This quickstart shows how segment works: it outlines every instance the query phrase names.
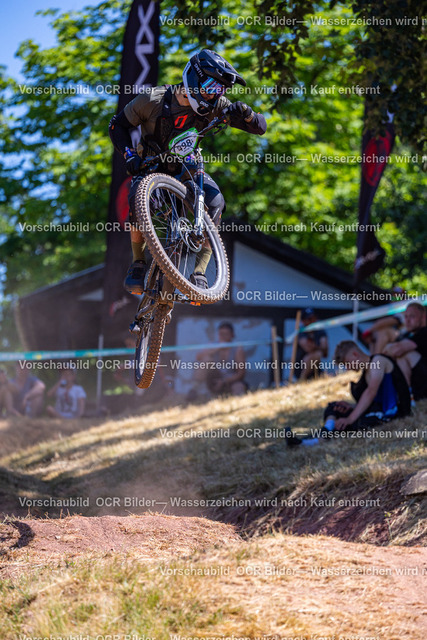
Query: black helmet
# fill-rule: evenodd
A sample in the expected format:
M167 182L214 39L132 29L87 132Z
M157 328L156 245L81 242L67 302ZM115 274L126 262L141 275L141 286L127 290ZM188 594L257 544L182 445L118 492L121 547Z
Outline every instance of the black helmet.
M187 93L187 97L193 110L200 115L207 115L216 105L220 96L224 93L226 88L231 88L236 82L246 87L246 82L238 73L223 57L211 50L203 49L201 52L193 56L185 67L183 74L183 82ZM209 101L204 99L201 94L201 89L211 94L216 94L217 99Z

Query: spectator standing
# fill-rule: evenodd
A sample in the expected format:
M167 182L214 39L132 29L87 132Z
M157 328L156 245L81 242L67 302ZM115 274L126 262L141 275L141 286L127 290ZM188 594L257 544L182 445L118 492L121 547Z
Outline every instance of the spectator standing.
M321 329L302 333L298 340L298 347L296 357L296 362L300 365L295 367L295 378L302 380L307 380L315 375L315 373L319 366L319 363L323 357L327 357L328 353L328 340L326 332ZM305 327L317 321L316 314L312 308L306 308L301 315L301 321L304 327Z

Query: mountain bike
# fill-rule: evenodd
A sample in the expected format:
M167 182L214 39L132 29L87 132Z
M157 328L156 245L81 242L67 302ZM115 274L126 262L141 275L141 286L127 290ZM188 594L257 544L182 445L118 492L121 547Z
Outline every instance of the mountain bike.
M223 298L229 286L229 268L224 246L215 225L208 215L204 201L204 161L198 142L208 134L216 134L228 126L227 109L215 118L199 133L194 127L175 137L169 144L169 153L174 160L182 165L180 179L155 171L164 160L165 154L146 157L140 169L148 174L140 181L135 198L135 210L139 228L143 234L151 260L144 282L144 291L139 302L135 318L130 327L130 331L137 334L135 357L135 384L140 388L148 388L154 379L160 355L166 324L170 322L173 308L176 302L198 305L215 303ZM197 264L197 256L203 248L211 249L212 254L205 273L209 288L200 288L191 278Z

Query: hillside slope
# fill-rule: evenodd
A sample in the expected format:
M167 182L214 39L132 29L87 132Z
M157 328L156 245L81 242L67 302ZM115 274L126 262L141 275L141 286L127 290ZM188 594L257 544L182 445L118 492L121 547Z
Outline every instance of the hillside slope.
M347 399L348 375L278 390L271 390L199 405L148 411L142 416L93 422L15 421L0 423L0 432L6 453L0 461L0 508L4 516L0 528L0 637L7 640L20 637L74 637L161 640L200 638L327 640L424 640L427 633L426 608L426 500L422 494L404 497L401 484L416 471L425 468L426 403L419 403L414 415L363 437L324 443L314 448L288 448L282 434L285 424L300 432L320 426L323 406L333 398Z
M288 448L283 435L284 425L303 431L319 428L323 408L331 398L347 398L348 381L353 377L349 374L278 390L262 391L238 398L216 400L206 404L151 411L145 415L101 422L92 426L90 421L73 425L64 421L33 421L3 425L2 437L9 454L0 460L0 502L3 513L22 516L28 513L38 516L79 513L86 516L141 514L148 510L183 516L205 516L236 525L242 536L281 530L291 533L326 533L351 541L366 541L381 544L421 544L426 538L426 506L422 496L404 497L400 491L403 481L416 471L426 467L427 402L419 403L413 416L389 424L382 430L376 429L357 438L323 443L313 448ZM17 437L24 442L38 433L44 441L29 448L17 447Z

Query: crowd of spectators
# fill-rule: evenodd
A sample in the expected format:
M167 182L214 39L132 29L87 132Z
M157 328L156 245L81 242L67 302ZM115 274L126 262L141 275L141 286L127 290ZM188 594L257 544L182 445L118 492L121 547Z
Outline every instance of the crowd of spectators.
M77 373L72 363L61 371L57 383L46 393L46 384L35 376L26 365L25 361L17 361L15 368L15 376L9 379L5 370L0 369L0 415L8 416L35 418L42 416L45 410L50 417L71 419L82 417L85 411L86 393L81 385L76 384L76 377ZM45 406L45 396L55 400L54 406Z
M415 401L427 397L427 332L425 307L416 302L410 302L402 316L391 316L377 320L361 337L368 353L358 344L350 340L341 341L335 349L334 365L362 372L359 381L351 383L351 392L355 402L333 401L325 409L323 430L329 434L339 431L363 428L409 414ZM38 379L22 361L17 361L13 378L9 379L5 370L0 368L0 415L13 416L39 417L45 412L52 418L78 419L85 415L87 395L83 387L77 383L77 372L72 363L61 371L57 381L46 393L46 384ZM224 320L217 328L218 346L197 352L191 388L186 397L188 401L220 396L245 394L249 388L246 379L246 358L244 348L237 343L233 324ZM298 335L295 363L295 376L301 383L316 375L322 359L327 357L329 348L327 333L321 329L309 330L317 319L314 309L304 309L301 316L303 330ZM116 381L134 390L132 370L119 367L114 374ZM300 444L303 440L288 432L288 444ZM45 397L52 402L45 407ZM129 340L128 348L133 346Z
M354 341L346 340L338 344L334 355L335 364L362 372L358 382L351 382L351 393L355 402L335 401L329 403L324 412L324 421L321 437L335 437L338 432L365 429L391 420L409 415L412 407L416 401L427 397L427 331L425 306L413 301L407 307L402 320L391 318L380 319L362 336L370 350L369 354L363 351ZM303 444L310 445L319 443L319 437L297 437L287 428L287 443L292 446Z

